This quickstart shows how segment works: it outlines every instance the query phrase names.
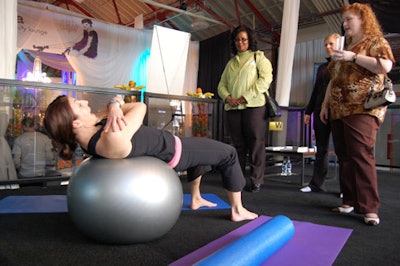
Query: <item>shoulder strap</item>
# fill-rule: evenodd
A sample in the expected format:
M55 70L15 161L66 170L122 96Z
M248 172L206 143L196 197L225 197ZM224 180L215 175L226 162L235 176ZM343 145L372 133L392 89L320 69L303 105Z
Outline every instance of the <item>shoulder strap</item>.
M254 58L256 65L257 75L259 78L259 73L257 65L257 61L256 52L252 53L254 54Z
M107 119L108 118L105 118L103 119L97 123L96 124L95 126L101 125L101 128L93 135L89 141L87 149L89 150L85 151L85 152L93 156L99 156L96 152L95 148L97 143L100 138L102 132L106 123Z
M259 78L259 73L257 65L257 61L256 52L254 52L254 58L256 65L257 75ZM267 88L267 92L264 92L264 94L266 97L269 96L268 90Z
M376 57L377 62L379 66L380 66L384 73L384 84L387 84L389 89L392 90L392 84L391 80L388 76L383 67L380 61L380 58L378 57ZM370 87L370 92L372 92L374 88L376 80L376 75L375 73Z

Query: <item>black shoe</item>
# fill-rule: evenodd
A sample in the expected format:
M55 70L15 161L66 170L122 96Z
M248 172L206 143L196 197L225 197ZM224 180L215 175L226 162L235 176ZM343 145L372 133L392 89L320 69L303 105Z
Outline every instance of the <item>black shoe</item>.
M256 193L260 191L261 187L261 185L259 184L253 184L251 187L251 192Z

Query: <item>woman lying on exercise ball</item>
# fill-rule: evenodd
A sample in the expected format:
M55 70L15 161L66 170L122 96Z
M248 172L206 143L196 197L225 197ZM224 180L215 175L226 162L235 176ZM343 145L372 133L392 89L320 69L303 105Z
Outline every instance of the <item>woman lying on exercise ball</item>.
M210 170L211 166L215 166L221 171L223 186L227 193L231 207L231 220L236 222L255 219L258 215L244 208L241 199L241 192L246 182L240 167L235 149L231 146L215 140L204 138L178 138L169 132L142 125L147 109L145 103L125 103L121 97L114 97L108 105L108 114L102 116L92 113L87 100L79 100L62 95L57 97L47 108L44 120L44 125L49 136L62 147L59 154L62 159L70 159L78 144L91 156L113 159L118 159L142 156L150 156L155 157L167 163L177 171L187 171L188 179L191 183L190 189L192 196L191 209L197 209L203 206L216 207L215 203L207 201L201 197L200 190L201 176Z

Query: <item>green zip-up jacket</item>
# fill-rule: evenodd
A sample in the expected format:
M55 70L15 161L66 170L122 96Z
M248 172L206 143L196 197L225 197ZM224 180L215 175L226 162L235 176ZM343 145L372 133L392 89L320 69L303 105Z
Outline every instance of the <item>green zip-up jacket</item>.
M249 50L245 52L240 52L229 60L222 74L218 87L218 94L225 103L227 97L230 95L234 98L239 98L242 96L245 98L247 103L234 107L230 106L229 104L225 104L225 110L241 110L250 107L257 107L265 105L265 98L264 93L268 94L268 90L273 78L272 71L273 71L271 62L267 59L262 51L258 51L254 52Z

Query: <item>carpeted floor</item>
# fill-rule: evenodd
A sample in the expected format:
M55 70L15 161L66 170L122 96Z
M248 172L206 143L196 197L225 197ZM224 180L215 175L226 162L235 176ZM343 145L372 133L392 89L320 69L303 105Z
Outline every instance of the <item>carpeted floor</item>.
M18 214L0 214L0 265L167 265L238 228L248 222L233 223L229 219L229 210L203 210L199 211L183 211L177 223L163 238L148 243L129 245L108 245L97 243L87 238L76 229L66 213ZM353 214L347 215L332 213L330 209L340 204L338 182L334 178L327 180L326 185L328 191L324 193L301 193L299 184L266 180L260 193L243 192L243 201L246 208L266 216L285 215L292 220L352 229L350 237L336 259L334 265L400 265L399 239L400 233L398 229L400 217L400 177L399 172L379 171L379 184L381 199L380 217L382 223L376 227L370 227L364 224L361 216ZM15 190L0 190L0 199L12 195L65 195L66 187L55 186L43 187L28 187ZM221 187L221 181L218 173L210 173L203 178L202 192L215 194L227 201L226 195ZM188 193L188 186L182 177L184 192ZM286 181L298 181L298 177L287 177ZM314 259L317 265L321 255L316 253ZM311 173L311 165L307 165L306 174Z

